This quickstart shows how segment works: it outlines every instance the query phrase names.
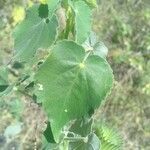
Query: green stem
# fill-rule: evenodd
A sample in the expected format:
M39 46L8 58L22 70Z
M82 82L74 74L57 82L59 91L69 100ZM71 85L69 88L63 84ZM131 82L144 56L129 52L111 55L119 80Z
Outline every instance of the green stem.
M89 56L91 54L92 50L89 50L85 56L82 62L83 64Z
M74 18L74 17L72 9L69 7L67 9L67 15L68 13L67 17L68 15L67 21L66 28L64 32L64 38L67 39L68 39L70 31L71 32L72 32L74 21L73 22Z
M86 137L65 137L64 140L73 141L77 141L84 140L82 141L86 140Z

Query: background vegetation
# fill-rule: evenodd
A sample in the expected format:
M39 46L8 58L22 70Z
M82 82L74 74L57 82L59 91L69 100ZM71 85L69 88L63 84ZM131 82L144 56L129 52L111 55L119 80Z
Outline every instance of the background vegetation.
M105 43L109 50L109 55L108 59L114 71L115 77L115 84L111 94L98 112L95 117L98 118L99 122L106 122L109 126L117 129L120 133L124 140L124 145L123 143L124 150L150 150L150 72L150 0L98 0L98 7L95 11L93 29L99 35L99 39ZM36 104L34 104L30 97L21 91L14 88L12 92L7 96L0 97L0 149L12 149L13 146L17 149L32 149L36 144L40 146L41 142L40 135L44 128L45 122L45 117L42 111ZM8 72L0 71L4 76L8 76L10 82L12 83L16 81L18 76L22 73L24 66L18 63L11 65L10 61L13 54L13 40L11 36L12 31L15 25L21 20L24 15L24 8L30 6L33 1L21 0L0 0L0 67L2 71L7 65L8 67ZM27 72L28 70L27 66L25 68Z

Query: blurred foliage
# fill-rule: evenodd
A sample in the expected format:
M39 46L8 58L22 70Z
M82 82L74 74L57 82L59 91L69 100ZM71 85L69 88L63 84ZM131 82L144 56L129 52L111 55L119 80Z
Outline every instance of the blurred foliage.
M109 61L114 71L115 77L115 83L111 94L105 104L103 104L102 109L97 114L96 118L101 122L107 122L119 130L124 140L124 150L149 150L150 148L150 103L149 99L150 95L150 34L150 0L98 0L98 6L95 11L93 28L99 36L99 39L105 43L109 50ZM44 119L43 114L39 112L39 107L31 104L31 99L29 95L23 96L18 90L16 86L8 96L0 97L0 142L0 148L5 146L9 149L11 147L18 147L18 137L22 138L21 142L21 146L24 146L24 149L30 149L34 147L34 143L40 141L35 141L35 136L39 136ZM26 67L22 64L11 64L11 60L13 53L13 40L11 34L12 28L24 18L24 10L32 5L33 1L31 0L0 0L0 67L1 73L6 73L5 78L9 78L7 84L18 82L17 77L21 75L20 82L27 76L22 73L23 68L29 74L34 71L34 66L31 71L30 66ZM12 122L24 122L24 126L19 134L12 141L8 141L4 134L8 126L12 124ZM31 81L29 78L23 86L29 87ZM0 81L0 83L6 81L5 79ZM7 73L4 71L6 68L7 64ZM35 128L39 130L37 134Z
M116 82L113 89L112 93L104 105L102 110L98 113L101 113L101 117L98 119L108 122L120 130L125 140L124 149L139 150L150 150L150 129L149 125L150 121L150 103L149 99L150 95L150 44L150 35L149 37L150 29L150 0L109 0L111 1L98 0L99 6L95 13L95 17L94 30L98 33L101 40L105 42L108 47L109 51L109 59L111 64L114 71Z
M122 150L122 147L123 141L120 135L119 135L117 130L110 126L109 126L102 122L100 122L93 128L95 128L95 132L98 137L100 138L101 144L101 149L104 150Z
M17 6L13 9L12 16L15 24L23 20L25 16L25 12L24 8L20 6Z

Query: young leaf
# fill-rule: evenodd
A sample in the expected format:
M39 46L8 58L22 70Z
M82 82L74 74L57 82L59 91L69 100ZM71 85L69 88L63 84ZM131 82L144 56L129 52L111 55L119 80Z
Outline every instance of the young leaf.
M71 5L75 13L75 25L76 41L80 44L82 44L84 41L85 43L85 41L89 35L91 30L91 18L92 12L88 5L83 1L73 1L75 2L70 1L70 5Z
M92 133L87 137L87 141L82 141L84 140L78 141L75 142L75 141L69 143L69 150L100 150L100 141L98 137L93 133Z
M106 59L107 53L108 55L108 50L106 46L105 46L103 42L98 42L96 34L93 32L91 32L89 37L88 38L85 42L84 44L83 42L83 48L84 46L87 51L90 50L92 50L92 54L95 55L99 56L105 59Z
M32 58L38 48L48 48L55 40L57 32L57 28L58 24L56 17L54 15L51 19L49 14L48 18L41 17L39 17L43 15L43 10L45 10L38 5L35 5L28 9L25 20L20 24L18 25L14 31L13 35L15 40L14 48L15 50L15 59L21 61L27 61L31 58Z
M91 119L86 118L82 118L77 120L71 125L70 129L69 127L69 131L70 131L81 136L86 137L89 133L90 135L91 130L92 126L91 128L93 120Z
M39 90L41 93L40 97L43 102L43 106L48 115L51 122L51 125L55 140L58 140L61 128L68 122L73 119L80 118L85 115L88 115L88 113L98 107L103 99L105 98L107 94L110 90L112 86L113 78L112 71L108 63L102 58L97 56L91 55L86 59L85 55L85 51L82 47L71 41L62 41L57 44L52 51L51 55L47 59L41 67L37 73L35 77L38 83L41 87Z

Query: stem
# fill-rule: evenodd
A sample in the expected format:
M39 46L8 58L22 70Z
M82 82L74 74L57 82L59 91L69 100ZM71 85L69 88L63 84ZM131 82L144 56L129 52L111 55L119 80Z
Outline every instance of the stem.
M64 141L63 144L63 148L64 150L68 150L68 141Z
M68 16L67 21L66 28L64 32L64 38L67 39L68 39L70 31L71 32L72 32L73 26L73 22L74 18L72 17L74 17L73 12L71 8L72 7L67 7L67 11L66 9L68 15L66 16Z
M78 141L83 140L83 141L87 138L85 137L65 137L64 140L68 140L71 141L69 140L75 141L80 140Z
M82 62L83 64L89 56L91 54L92 50L89 50L85 56Z
M65 28L64 38L67 39L68 39L69 34L70 30L70 18L68 18L67 21L66 30Z

